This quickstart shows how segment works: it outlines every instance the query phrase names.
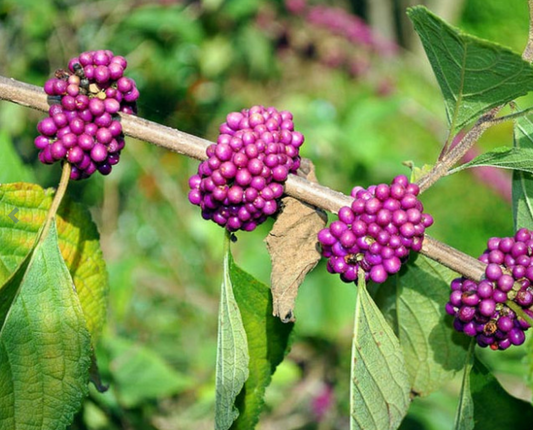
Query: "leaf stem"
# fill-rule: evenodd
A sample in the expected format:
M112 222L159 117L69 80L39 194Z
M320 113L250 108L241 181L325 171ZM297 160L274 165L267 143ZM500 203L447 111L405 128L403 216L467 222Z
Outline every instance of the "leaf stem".
M44 240L48 232L52 222L56 214L62 200L64 196L69 182L71 170L71 165L65 162L62 169L62 173L59 184L53 199L45 221L45 223L40 237L40 241Z
M491 119L487 119L487 122L491 124L489 125L494 125L502 123L508 121L523 117L527 115L533 111L533 106L523 110L510 114L495 118Z

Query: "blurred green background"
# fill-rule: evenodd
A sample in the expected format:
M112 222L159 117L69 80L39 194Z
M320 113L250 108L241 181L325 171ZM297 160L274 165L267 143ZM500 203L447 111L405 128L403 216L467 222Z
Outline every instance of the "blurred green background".
M260 104L294 112L296 128L307 137L301 153L315 163L320 183L347 194L353 186L387 182L397 174L410 174L406 162L421 166L434 162L446 137L446 124L441 96L428 63L405 15L405 8L419 1L256 1L252 0L152 1L0 0L0 74L41 87L57 68L64 68L70 58L87 49L108 49L129 59L126 74L135 79L140 90L139 116L212 140L227 113ZM92 390L72 429L212 429L218 299L222 262L222 229L201 219L198 208L187 203L188 177L196 172L198 162L130 138L114 174L70 185L69 195L89 205L99 228L110 277L110 306L107 326L97 351L102 378L111 388L103 395ZM355 288L327 274L323 262L304 280L296 306L297 319L292 350L273 378L258 429L348 429L349 360ZM509 175L486 172L485 180L470 170L442 180L421 196L427 211L433 214L436 221L429 234L475 257L483 251L488 237L512 235ZM528 26L527 2L520 0L424 1L431 10L469 33L507 45L520 52L525 44ZM45 187L58 185L59 166L40 166L33 143L37 123L45 114L4 101L0 103L0 173L12 164L6 154L12 146L27 168L22 180L32 180ZM415 400L402 428L435 430L452 428L459 378L431 396ZM268 223L250 234L239 234L232 251L238 264L268 285L270 262L263 240L272 223ZM480 353L508 390L530 401L523 376L524 347L506 353ZM488 131L475 150L479 152L512 143L512 124L503 124Z

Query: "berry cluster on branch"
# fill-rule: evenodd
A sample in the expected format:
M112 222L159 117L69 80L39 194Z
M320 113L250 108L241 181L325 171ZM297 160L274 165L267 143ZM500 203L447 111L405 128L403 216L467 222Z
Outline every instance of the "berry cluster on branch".
M90 177L97 170L104 175L109 175L113 166L119 162L120 154L125 144L124 136L118 114L119 112L135 114L137 110L136 103L139 93L133 80L123 75L128 63L124 57L114 55L110 50L86 51L69 61L68 71L61 70L56 71L55 77L45 82L44 89L51 104L48 111L49 116L38 123L37 128L40 134L34 142L39 151L39 158L42 163L51 164L61 160L70 163L72 167L70 179L77 180Z
M533 236L531 231L522 228L512 237L499 238L495 237L488 239L486 251L478 258L486 265L485 278L478 282L463 277L454 279L451 284L451 292L449 301L446 305L446 312L454 317L454 328L459 331L475 338L479 346L503 350L512 345L521 345L525 339L525 332L531 325L510 307L510 302L514 302L526 315L533 317L533 285Z
M59 113L65 114L71 127L70 121L89 108L82 110L75 108L69 111L68 106L72 106L67 97L64 107L63 100L68 96L76 99L80 96L85 96L90 100L97 98L105 103L106 98L115 99L126 109L120 109L113 114L109 113L114 121L122 120L119 124L126 134L169 149L173 151L191 156L202 161L198 174L190 180L191 190L189 197L192 202L201 206L204 217L216 221L213 217L216 211L222 217L217 217L221 225L230 230L250 230L265 219L264 203L269 200L269 193L273 194L275 207L273 203L266 204L268 213L274 214L278 208L278 199L284 192L307 203L330 211L339 213L339 221L345 224L347 230L353 231L352 227L357 218L365 223L368 231L364 238L356 237L356 245L360 245L359 252L347 252L343 254L341 247L350 245L350 234L343 234L345 230L338 223L332 228L336 233L332 234L331 225L327 233L322 231L319 235L318 240L326 251L324 255L330 260L335 257L335 262L328 262L328 269L336 273L341 273L341 277L346 281L352 281L354 268L347 270L349 265L357 265L366 272L367 278L376 282L383 282L389 275L398 271L401 264L406 258L410 250L419 251L428 257L468 277L472 280L467 282L466 278L453 284L454 291L458 289L462 290L461 297L461 303L457 302L457 292L447 307L447 311L457 317L456 327L467 334L477 336L483 346L491 345L493 349L504 349L507 341L502 338L502 328L498 328L494 333L492 341L487 339L490 335L491 323L497 323L502 318L500 325L506 329L506 317L512 320L513 326L508 332L508 339L511 344L521 342L522 335L517 331L525 331L527 323L524 318L531 317L531 305L528 305L532 292L528 282L533 282L526 273L520 280L522 287L516 288L516 278L512 289L507 292L507 299L501 303L496 300L503 300L498 295L489 297L495 301L495 313L490 316L489 321L483 322L483 318L473 316L473 320L477 323L475 335L469 328L465 328L468 322L458 318L458 313L463 306L474 308L474 314L478 314L475 296L471 299L472 291L476 291L480 303L484 299L482 286L481 294L477 293L478 288L471 285L483 285L480 283L495 274L487 275L486 271L490 270L485 266L488 262L493 271L495 266L501 267L503 275L519 276L520 268L515 269L508 256L501 264L499 261L477 260L459 251L439 242L424 234L425 228L430 226L432 222L431 216L423 213L423 208L416 198L419 191L415 184L409 184L406 178L396 179L389 187L390 194L395 181L398 185L403 186L405 194L412 195L417 202L414 207L402 206L403 197L395 199L400 202L400 208L394 208L406 213L410 209L417 209L420 214L420 219L417 225L415 210L411 210L407 219L402 222L403 216L398 215L387 225L380 225L377 221L377 213L372 206L377 199L383 207L386 200L380 200L379 197L383 191L377 191L378 187L384 189L383 185L369 187L366 191L356 186L351 197L345 195L318 184L312 183L294 174L300 162L298 150L303 141L303 135L294 131L290 113L277 112L272 108L267 109L258 107L229 114L226 122L221 127L221 137L216 144L192 135L139 118L127 114L134 113L135 100L126 101L126 95L134 99L139 95L132 80L132 88L127 92L123 86L120 90L117 85L120 78L115 81L110 74L107 84L101 83L91 87L91 82L87 88L86 82L82 80L87 72L86 67L94 73L98 67L94 61L94 50L92 62L82 66L83 60L81 55L70 62L68 72L58 72L59 76L47 83L48 103L53 103L48 108L51 117ZM277 175L275 180L271 168L269 176L264 162L269 154L263 152L255 158L262 158L263 166L260 173L254 175L265 179L265 188L256 184L255 190L262 199L248 201L244 200L245 192L244 188L240 203L236 204L231 203L228 197L229 189L236 184L237 170L247 170L251 174L248 165L237 166L243 160L233 163L233 156L240 153L249 156L241 150L246 145L244 141L245 132L253 132L255 140L252 144L258 147L257 142L264 142L262 135L266 132L266 141L270 140L268 132L277 139L274 143L278 144L277 154L279 166L285 164L287 174ZM42 110L47 110L47 97L39 88L0 76L0 98L24 105ZM45 138L47 146L51 152L51 146L62 136L50 131L61 126L54 123L43 128L50 127L38 139L44 142L41 137ZM486 121L478 121L465 139L468 143L477 139L490 124ZM269 130L267 126L269 115L273 115L278 123L277 134ZM453 148L446 165L450 165L462 155ZM442 168L438 171L433 171L427 176L432 180L442 176ZM532 257L533 242L528 238L526 256ZM74 165L74 179L80 179L82 175L79 170L80 166ZM493 291L502 289L497 278L493 280ZM352 208L352 204L360 199L364 201L364 209L357 208L358 203ZM518 266L522 266L531 271L530 267L525 264L525 257L521 257ZM223 190L217 191L218 199L214 198L213 190L222 185ZM260 113L262 120L255 114L256 120L250 122L251 113ZM428 187L428 183L421 181L419 185L421 190ZM290 145L285 143L290 140L286 137L284 142L281 136L291 134ZM270 146L259 143L260 150L266 150ZM229 161L223 170L225 174L221 172L220 167ZM386 233L392 236L389 241L385 240ZM98 164L91 159L90 163L98 168ZM92 155L84 151L84 159ZM505 284L507 278L503 277L504 281L499 281L500 284ZM69 162L67 155L61 160ZM95 80L95 74L87 73ZM252 220L251 211L257 219ZM465 299L463 304L463 293L467 293ZM399 246L396 237L401 237ZM385 224L385 217L379 221ZM282 187L281 193L276 183ZM385 205L398 205L390 202ZM99 79L104 80L105 73ZM42 133L43 123L39 127ZM224 184L220 181L220 177L224 179ZM462 310L466 314L472 311ZM225 143L220 150L220 143ZM368 204L369 213L365 212ZM379 255L376 249L380 246ZM347 269L342 273L344 269L339 266L343 266ZM237 143L240 139L242 147ZM56 84L59 80L65 82ZM54 89L59 84L59 90ZM495 116L495 110L490 113ZM244 220L239 218L244 214ZM64 83L68 87L63 89ZM61 115L57 119L61 122ZM87 126L91 127L89 122L83 129ZM459 145L464 146L463 151L468 145ZM78 136L75 144L78 145ZM481 333L485 338L479 337ZM83 72L78 65L83 67ZM256 167L251 167L252 172ZM488 313L488 308L483 311ZM49 120L44 123L50 124ZM332 238L336 239L333 244ZM114 95L113 89L117 91ZM220 182L219 186L215 180ZM211 189L213 184L217 185ZM499 250L504 253L508 251ZM264 190L267 190L264 197ZM84 177L88 176L85 172ZM226 195L223 195L225 189Z
M230 231L244 230L251 231L278 211L280 199L284 192L284 185L289 173L295 173L300 165L299 147L304 143L304 135L294 130L293 115L287 111L278 111L273 107L253 106L252 108L228 114L224 123L220 127L217 143L209 146L206 151L208 158L199 165L198 173L190 178L189 202L201 207L203 219L211 220Z
M390 185L386 184L373 185L365 189L359 186L353 188L351 194L354 199L351 206L342 207L338 213L338 220L318 233L318 239L322 248L322 255L328 259L327 270L331 273L338 273L344 282L357 282L359 268L364 271L366 279L379 283L385 282L389 275L399 272L402 263L408 258L410 250L421 251L425 230L433 224L433 219L430 214L423 213L423 205L418 199L419 189L417 185L409 182L406 176L400 175L394 178Z

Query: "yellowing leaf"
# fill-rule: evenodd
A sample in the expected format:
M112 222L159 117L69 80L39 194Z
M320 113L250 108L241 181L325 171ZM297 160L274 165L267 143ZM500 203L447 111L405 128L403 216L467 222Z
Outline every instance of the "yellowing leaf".
M81 205L64 199L56 218L59 248L74 281L83 310L88 328L94 341L98 336L105 322L108 282L106 269L99 243L99 235L87 209ZM43 190L39 185L24 183L0 184L0 284L3 284L22 262L33 246L38 232L44 221L53 197L53 190ZM8 216L14 209L18 209L16 223Z

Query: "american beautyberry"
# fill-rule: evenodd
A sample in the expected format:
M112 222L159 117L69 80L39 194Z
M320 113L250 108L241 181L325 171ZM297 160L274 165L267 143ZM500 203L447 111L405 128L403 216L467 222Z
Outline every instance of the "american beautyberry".
M422 245L425 229L433 224L432 216L423 213L423 205L417 198L419 191L418 187L408 181L407 176L399 175L389 184L381 184L365 189L359 186L353 188L351 194L354 199L350 207L342 207L338 214L339 220L332 222L330 226L318 232L318 240L321 245L323 257L328 258L328 270L332 273L338 273L344 282L356 282L358 270L364 270L366 279L379 283L385 282L389 275L397 273L408 256L410 250L419 251Z
M209 146L206 151L207 159L199 165L198 173L190 179L189 201L193 204L201 207L203 219L212 220L229 231L244 230L249 232L279 210L279 200L283 193L283 185L290 173L296 173L300 164L299 149L304 139L302 134L295 131L291 113L287 111L277 111L274 107L253 106L252 108L228 114L225 121L219 128L220 133L216 144ZM124 81L119 81L119 87L129 85Z
M478 258L487 264L485 271L485 278L478 283L463 277L452 280L450 298L445 308L446 312L454 317L454 325L455 329L475 338L481 347L489 347L495 350L503 350L512 345L521 345L525 339L525 332L529 327L529 323L510 308L509 303L514 302L526 316L533 317L533 288L531 284L532 280L527 274L533 274L532 243L532 232L526 229L519 229L513 237L498 238L494 236L488 240L486 251ZM477 323L471 326L461 323L465 322L466 313L473 315L471 319Z
M48 80L44 86L45 92L58 104L52 104L49 110L49 116L41 121L37 127L40 135L35 141L35 145L39 150L39 158L43 163L50 164L56 161L68 162L73 166L71 180L77 180L87 178L97 170L106 176L118 162L125 143L121 125L118 119L118 112L136 113L136 103L139 93L133 80L123 76L127 63L124 57L116 56L109 50L86 51L69 61L68 71L57 71L54 78Z

